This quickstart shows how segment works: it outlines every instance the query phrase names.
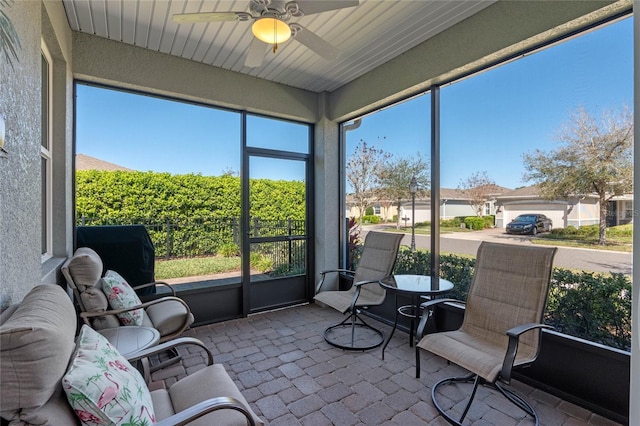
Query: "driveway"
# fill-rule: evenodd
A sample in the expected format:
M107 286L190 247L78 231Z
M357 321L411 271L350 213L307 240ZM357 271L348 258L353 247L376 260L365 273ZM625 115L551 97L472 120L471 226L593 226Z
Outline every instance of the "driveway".
M631 274L632 268L632 253L580 248L558 247L558 251L554 259L554 266L596 272L611 272ZM440 252L472 255L476 254L481 241L491 241L509 244L531 244L532 237L528 235L510 235L505 233L503 229L494 228L481 231L448 233L441 235L440 244ZM430 236L416 234L415 239L417 248L430 249ZM403 245L410 246L411 240L411 234L406 234L402 241ZM363 232L376 229L372 227L364 227Z

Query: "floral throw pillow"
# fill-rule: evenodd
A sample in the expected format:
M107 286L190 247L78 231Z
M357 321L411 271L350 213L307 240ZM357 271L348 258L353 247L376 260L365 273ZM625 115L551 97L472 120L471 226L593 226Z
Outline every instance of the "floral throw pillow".
M140 305L141 301L135 292L122 276L114 271L108 270L102 280L102 289L105 294L112 309L119 309L128 308L132 306ZM141 326L143 323L143 309L141 308L117 314L122 325L132 325Z
M77 339L76 348L67 371L62 380L63 389L71 406L83 425L152 425L156 421L150 393L140 373L101 335L84 324Z

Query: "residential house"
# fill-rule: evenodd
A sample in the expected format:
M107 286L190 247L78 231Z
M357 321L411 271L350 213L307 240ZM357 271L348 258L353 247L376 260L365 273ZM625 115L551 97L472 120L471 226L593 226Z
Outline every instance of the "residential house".
M448 220L457 217L477 216L476 206L474 206L469 194L465 191L460 189L440 188L440 220ZM493 185L484 192L486 196L481 215L495 215L497 207L495 202L502 193L510 191L510 189L496 185ZM415 222L418 223L431 220L431 199L418 198L415 202ZM412 212L411 200L407 200L401 204L401 220L406 220L411 224Z
M501 194L497 198L496 227L505 228L508 223L520 214L533 212L544 214L552 220L554 228L564 228L569 226L578 227L588 225L599 224L600 205L598 197L594 194L581 197L570 197L566 199L548 200L542 197L537 185L532 185ZM632 222L633 216L633 194L615 197L608 202L607 225L612 226L619 225Z

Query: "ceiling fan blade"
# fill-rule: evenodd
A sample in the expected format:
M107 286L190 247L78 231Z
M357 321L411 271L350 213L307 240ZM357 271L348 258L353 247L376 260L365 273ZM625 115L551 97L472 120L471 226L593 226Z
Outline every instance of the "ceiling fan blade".
M173 21L179 24L186 23L218 22L247 20L246 15L251 15L244 12L206 12L202 13L197 13L177 14L173 15Z
M324 40L315 34L300 25L296 23L290 25L293 31L295 40L296 40L325 59L330 60L336 59L340 53L339 49Z
M293 9L297 3L297 7L304 16L308 15L339 9L357 6L359 5L359 0L333 0L329 1L325 0L300 0L287 3L287 10L292 10L290 5L294 4Z
M256 68L261 66L265 56L268 45L254 37L251 42L245 59L244 66L251 68Z

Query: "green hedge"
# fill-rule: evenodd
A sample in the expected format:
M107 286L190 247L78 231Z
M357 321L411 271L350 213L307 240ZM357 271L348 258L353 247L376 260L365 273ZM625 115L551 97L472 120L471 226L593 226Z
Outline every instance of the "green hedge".
M557 331L587 340L616 348L629 351L631 346L631 294L632 284L629 276L621 274L605 274L586 272L575 272L560 268L554 268L545 315L544 322L554 327ZM466 301L468 289L472 279L476 259L450 255L440 255L440 276L455 283L454 290L447 296ZM412 252L403 248L399 253L394 270L395 274L430 274L431 269L429 252L423 251Z
M189 219L196 217L216 217L221 218L240 217L241 209L241 184L239 176L203 176L198 174L173 175L168 173L84 170L76 172L76 217L96 217L105 219L120 218L149 218ZM250 181L250 198L253 217L271 220L305 220L305 183L298 181L276 181L265 179L255 179Z
M197 174L173 175L168 173L146 172L102 171L88 170L76 172L76 212L78 225L100 225L141 224L145 225L156 248L156 256L164 257L198 256L216 254L228 255L232 248L240 243L239 226L241 207L241 184L239 176L204 176ZM258 236L271 235L303 235L305 219L305 183L297 181L275 181L264 179L256 179L250 181L250 199L253 220L249 231Z

